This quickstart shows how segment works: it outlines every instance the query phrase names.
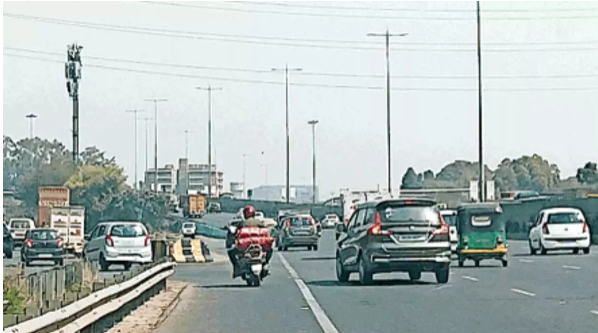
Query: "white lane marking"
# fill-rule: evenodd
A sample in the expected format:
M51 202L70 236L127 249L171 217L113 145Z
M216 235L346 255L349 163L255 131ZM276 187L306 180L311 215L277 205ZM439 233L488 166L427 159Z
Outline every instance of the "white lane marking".
M526 263L531 263L535 262L533 260L525 259L519 259L519 262Z
M598 311L594 310L590 311L590 312L596 315L598 315Z
M462 278L468 280L475 282L477 282L480 280L474 277L463 275Z
M513 288L513 289L510 290L515 293L527 296L532 297L536 296L536 294L522 290Z
M572 270L578 270L582 268L578 266L575 266L563 265L562 268Z
M434 290L440 290L451 287L453 285L447 284L445 285L444 285L434 288Z
M307 286L302 279L298 276L297 272L293 269L282 254L278 253L279 258L294 280L315 317L318 322L324 333L339 333L339 332L332 322L327 316Z

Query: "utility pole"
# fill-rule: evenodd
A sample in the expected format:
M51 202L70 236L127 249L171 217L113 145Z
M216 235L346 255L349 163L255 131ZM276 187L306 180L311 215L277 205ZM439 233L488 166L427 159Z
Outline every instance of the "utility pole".
M243 198L245 198L246 188L246 158L247 154L244 153L242 156L243 156L243 193Z
M126 110L125 112L134 114L134 137L135 135L134 142L134 156L135 160L134 167L134 189L137 190L138 188L138 160L137 147L138 149L137 140L137 122L138 118L137 114L140 112L145 112L144 110L140 110L135 109L131 110Z
M289 68L287 63L284 68L272 68L271 71L285 71L285 94L286 126L286 202L289 203L290 199L290 153L289 124L289 84L288 75L289 71L296 71L294 72L302 71L302 68Z
M154 155L155 153L154 160L154 193L158 194L158 136L158 103L168 101L166 99L153 98L155 99L147 99L144 101L153 102L154 104L154 123L155 135Z
M76 44L67 45L67 61L65 64L65 77L67 81L67 90L73 101L72 131L73 135L73 161L77 164L79 155L79 102L78 98L79 82L81 78L81 68L82 66L80 53L83 48L83 46Z
M312 129L312 138L313 154L312 173L313 171L312 188L312 197L313 195L312 203L315 204L316 202L316 148L315 131L315 127L318 123L320 121L313 119L315 120L312 120L308 121L308 125L311 125Z
M27 117L29 120L29 126L30 138L33 139L34 137L33 127L34 119L38 117L36 114L31 113L31 114L26 115L26 119Z
M147 173L148 169L148 158L149 154L148 143L149 142L148 135L148 121L153 120L153 118L149 117L145 117L140 120L144 120L145 124L145 168L144 177ZM144 178L144 183L145 181L145 176Z
M481 47L481 35L480 12L480 3L478 0L476 3L477 29L477 51L478 73L478 100L479 140L479 186L479 202L486 202L485 171L483 160L483 121L482 114L483 116L482 107L482 69L481 62L482 64Z
M391 170L391 121L390 116L391 112L390 87L390 63L389 58L390 46L390 37L403 37L408 35L407 33L391 34L387 28L385 33L368 33L367 36L385 37L386 55L386 62L387 104L387 167L388 171L387 180L388 192L392 195Z
M209 113L208 118L208 194L207 199L208 197L208 202L211 201L212 193L212 123L211 125L212 119L212 106L211 97L212 91L223 90L219 87L212 87L210 84L206 87L195 87L199 90L204 90L208 92L208 109Z

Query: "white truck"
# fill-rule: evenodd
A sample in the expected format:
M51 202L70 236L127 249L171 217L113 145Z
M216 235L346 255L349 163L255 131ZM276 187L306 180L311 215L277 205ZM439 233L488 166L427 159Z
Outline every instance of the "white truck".
M50 227L58 230L58 232L63 241L63 246L67 252L71 253L80 258L83 252L85 211L84 207L72 206L68 206L64 207L52 207L50 213Z
M351 216L356 209L357 205L368 201L372 201L388 199L392 199L392 194L385 191L350 191L352 192L343 193L343 222L347 224Z

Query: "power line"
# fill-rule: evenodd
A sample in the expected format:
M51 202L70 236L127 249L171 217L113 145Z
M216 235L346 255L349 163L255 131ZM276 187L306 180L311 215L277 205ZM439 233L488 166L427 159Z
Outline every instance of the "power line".
M294 12L242 8L225 7L210 5L198 5L194 4L170 2L156 1L143 1L140 3L155 5L169 6L200 9L249 13L270 14L309 17L318 17L342 19L346 18L357 19L391 19L414 20L452 21L473 21L475 17L421 17L399 16L362 15L336 14ZM588 19L597 18L598 16L594 15L580 15L575 16L555 16L533 17L488 17L483 20L509 21L512 20L549 20L572 19Z
M221 42L240 43L254 45L264 45L329 49L342 49L368 51L379 51L383 49L379 47L315 44L312 43L323 43L332 41L336 43L366 43L364 42L357 42L334 40L311 40L311 44L300 43L309 39L296 39L267 36L255 36L224 34L151 28L143 27L116 25L70 20L65 20L47 17L43 17L8 13L3 13L3 16L10 18L60 25L72 26L111 31L165 37L180 38ZM485 49L484 52L494 53L495 52L500 53L507 52L511 53L518 52L566 52L589 51L598 51L598 47L592 47L564 48L527 49L523 48L495 49ZM468 49L442 48L406 48L402 46L390 49L394 51L417 52L454 52L475 53L475 48ZM569 45L592 44L598 45L598 41L581 42L547 43L530 43L530 45ZM278 42L285 40L293 40L297 42ZM498 43L494 45L510 45L505 43ZM526 43L522 43L514 45L527 45ZM422 41L418 44L424 45ZM412 43L415 45L419 43Z
M228 82L271 85L284 85L284 82L260 80L240 79L225 77L215 77L156 71L125 68L85 63L86 68L87 67L118 71L176 77L198 79L227 81ZM483 91L508 91L513 92L536 91L593 91L598 90L598 86L592 87L558 87L554 88L550 87L518 88L487 88ZM349 85L309 83L289 83L289 85L295 86L321 88L349 89L364 90L382 90L385 88L381 86ZM457 92L476 91L476 88L418 87L401 87L390 89L396 91L418 91ZM27 56L2 52L5 56L50 62L63 64L63 61L32 56Z
M86 56L87 59L135 64L177 68L205 70L246 73L261 74L273 74L270 70L251 69L241 68L203 66L187 64L180 64L135 60L108 57ZM484 76L484 79L571 79L598 78L598 74L591 73L589 74L557 75L525 75L521 76L499 75L494 75ZM386 75L376 74L341 73L302 71L296 73L296 75L322 77L364 78L375 79L384 78ZM452 75L448 76L438 75L391 75L391 78L411 79L454 80L477 79L476 75ZM63 52L54 52L38 50L11 47L3 46L5 50L29 53L62 56Z
M230 1L232 2L242 4L283 7L296 8L303 8L325 10L356 10L363 11L412 12L423 12L446 13L475 13L475 9L440 9L406 8L392 8L388 7L384 8L362 7L351 6L307 5L299 2L285 3L278 2L242 1ZM592 11L598 11L598 8L577 8L563 9L554 8L550 9L496 9L484 10L483 12L519 13L524 12L569 12Z

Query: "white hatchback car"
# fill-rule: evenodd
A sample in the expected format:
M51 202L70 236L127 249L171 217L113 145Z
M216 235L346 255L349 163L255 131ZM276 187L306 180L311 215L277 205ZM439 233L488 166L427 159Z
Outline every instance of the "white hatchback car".
M335 214L327 214L321 223L323 228L334 228L340 221L339 217Z
M590 252L591 237L588 225L583 212L575 208L551 208L540 211L535 220L529 234L529 241L530 253L533 255L539 252L544 255L550 250L572 250L576 255L581 249L585 255Z
M93 230L90 236L86 236L84 251L85 258L90 261L99 263L101 270L108 270L109 266L113 264L122 264L127 271L133 263L138 263L143 264L152 262L152 256L151 241L147 229L141 222L129 221L121 222L103 222L98 224Z

